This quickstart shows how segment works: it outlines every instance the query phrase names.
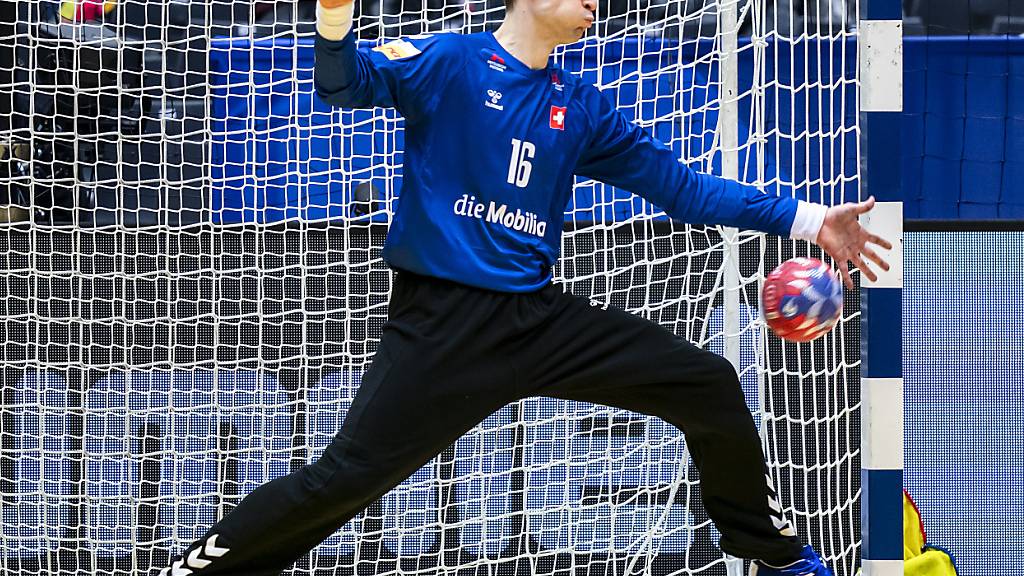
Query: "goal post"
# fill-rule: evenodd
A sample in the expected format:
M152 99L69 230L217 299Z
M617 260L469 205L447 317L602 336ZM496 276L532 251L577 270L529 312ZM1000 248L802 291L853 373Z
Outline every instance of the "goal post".
M304 0L257 7L249 1L125 1L88 22L62 21L50 2L31 0L19 8L16 35L0 39L15 51L9 106L0 136L0 203L12 207L0 227L0 515L0 574L103 573L129 575L180 552L255 487L317 458L337 432L379 341L392 280L380 250L402 189L403 121L393 110L334 110L313 95L312 6ZM769 333L759 313L759 287L766 273L787 258L821 252L805 243L755 233L675 222L640 196L581 178L566 209L561 257L553 273L565 289L649 319L729 359L736 366L785 514L839 576L892 574L890 504L897 459L887 454L869 462L890 472L870 475L862 442L903 426L878 398L893 398L888 371L861 390L863 370L899 324L860 309L867 290L847 291L843 316L833 331L811 344L788 345ZM293 574L570 574L723 574L738 567L717 548L718 535L701 502L700 480L681 432L657 419L602 406L532 397L498 411L332 536L295 567ZM866 72L859 21L870 14L855 0L766 1L762 0L599 2L598 22L582 42L555 50L561 66L598 86L620 109L694 167L761 186L765 191L828 204L899 193L866 188L873 154L893 155L861 104ZM501 0L359 1L355 31L368 44L417 33L473 33L495 27L504 14ZM889 230L899 219L888 207L883 225Z

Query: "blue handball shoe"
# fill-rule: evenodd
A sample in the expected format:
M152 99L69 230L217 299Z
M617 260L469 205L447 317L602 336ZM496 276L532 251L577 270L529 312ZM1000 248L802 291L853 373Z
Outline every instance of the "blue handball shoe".
M800 559L788 565L778 567L767 564L759 560L752 561L750 568L749 576L833 576L832 571L827 567L813 549L808 545L803 548Z

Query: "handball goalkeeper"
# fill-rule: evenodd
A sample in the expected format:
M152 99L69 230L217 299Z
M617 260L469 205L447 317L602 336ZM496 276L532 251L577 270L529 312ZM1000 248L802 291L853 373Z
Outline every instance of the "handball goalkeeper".
M384 257L396 274L380 346L337 435L318 461L257 488L161 574L262 576L280 573L494 411L525 396L542 396L603 404L661 418L682 431L700 474L705 508L721 534L720 547L729 554L754 560L751 571L759 575L830 575L817 553L800 541L768 482L761 444L733 365L721 357L699 348L651 321L568 294L552 281L565 211L577 174L635 192L682 222L736 227L815 242L836 261L846 284L852 287L850 261L872 280L876 278L865 259L886 270L889 264L867 244L892 247L860 226L857 217L873 208L873 200L830 207L762 193L757 188L689 169L671 150L627 119L595 88L549 62L554 47L578 41L593 23L597 0L506 0L506 18L494 33L420 35L357 51L351 0L319 0L314 85L322 100L343 108L395 107L406 119L403 191L384 248Z

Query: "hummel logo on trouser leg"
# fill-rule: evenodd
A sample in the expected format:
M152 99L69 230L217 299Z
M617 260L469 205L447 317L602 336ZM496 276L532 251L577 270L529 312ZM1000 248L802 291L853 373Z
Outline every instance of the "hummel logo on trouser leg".
M195 549L184 558L173 563L171 567L163 569L158 576L188 576L194 573L191 568L198 570L204 568L213 562L203 557L204 555L211 558L218 558L223 556L231 550L225 547L217 547L216 542L218 535L214 534L207 539L204 545Z

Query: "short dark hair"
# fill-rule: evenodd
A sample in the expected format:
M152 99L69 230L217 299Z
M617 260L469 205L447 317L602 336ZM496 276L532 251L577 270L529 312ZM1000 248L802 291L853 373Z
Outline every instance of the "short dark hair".
M514 6L515 0L504 0L506 11L511 10Z

